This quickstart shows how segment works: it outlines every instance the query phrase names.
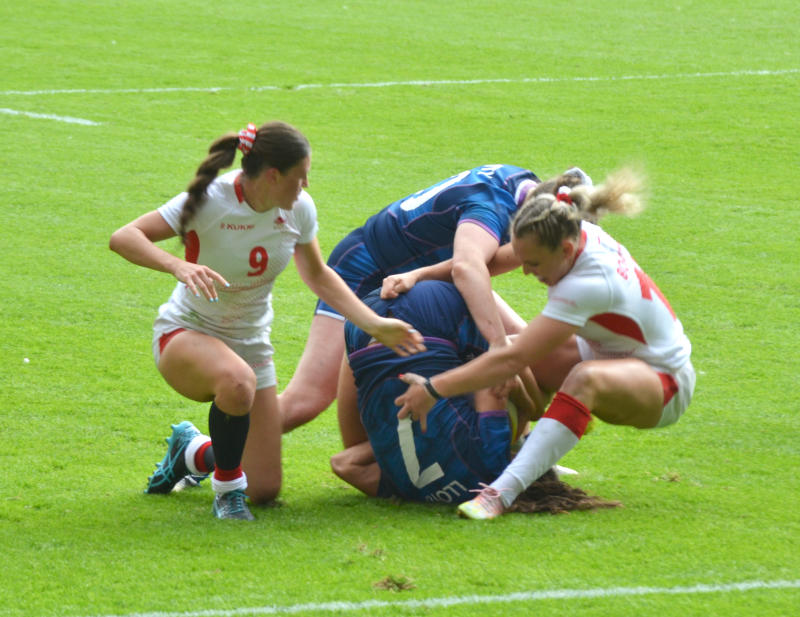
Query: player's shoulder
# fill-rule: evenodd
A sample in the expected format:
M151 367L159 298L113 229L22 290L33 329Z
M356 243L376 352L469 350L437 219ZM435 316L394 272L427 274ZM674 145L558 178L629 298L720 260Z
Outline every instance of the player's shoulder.
M317 212L315 204L312 198L307 192L303 190L294 203L292 209L285 214L290 220L300 228L309 230L316 227L317 223Z
M241 174L241 170L233 170L217 176L208 186L206 190L206 194L208 202L225 203L229 202L234 203L239 203L236 192L235 183L236 178Z
M229 189L234 191L234 187L237 177L243 172L239 169L234 169L219 175L211 182L208 188L211 190L225 191Z
M314 200L308 192L302 189L295 203L295 208L298 208L304 211L316 212L316 208Z
M583 220L581 230L585 239L583 251L577 262L593 262L599 265L603 264L608 268L615 269L619 261L629 259L629 254L627 249L608 233L598 225Z

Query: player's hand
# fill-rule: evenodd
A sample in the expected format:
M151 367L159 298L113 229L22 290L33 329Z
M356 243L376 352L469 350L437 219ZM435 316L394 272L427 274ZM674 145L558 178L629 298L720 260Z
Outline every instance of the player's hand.
M414 271L390 275L384 278L380 294L382 299L392 299L397 298L400 294L408 292L418 282L418 276Z
M225 287L229 287L229 283L220 274L208 267L204 265L181 261L173 273L176 279L185 284L194 295L198 297L202 294L211 302L215 302L219 299L217 293L215 283L216 282Z
M378 341L391 349L399 355L404 357L418 353L426 350L422 336L419 332L406 322L392 318L381 318L376 327L370 334Z
M411 373L407 373L399 376L401 380L408 384L409 387L406 392L395 399L395 404L401 407L398 413L398 418L402 419L408 417L415 421L419 421L422 432L427 432L427 415L436 402L423 385L426 379L418 374Z
M498 398L502 399L507 398L509 394L513 389L515 385L515 380L512 378L507 380L500 384L490 387L489 389L492 395Z

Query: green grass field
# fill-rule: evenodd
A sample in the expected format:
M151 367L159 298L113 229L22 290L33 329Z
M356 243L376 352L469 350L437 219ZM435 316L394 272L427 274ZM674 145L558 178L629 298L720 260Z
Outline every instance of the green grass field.
M355 615L789 616L800 606L798 358L800 311L797 188L800 184L800 7L796 0L680 2L368 2L239 2L31 0L0 8L2 204L0 208L0 404L0 553L5 563L0 584L0 617ZM649 207L638 219L607 218L604 225L627 246L669 298L692 340L699 377L695 401L679 424L659 432L600 426L563 460L581 473L573 482L593 494L623 502L623 509L555 516L508 515L486 525L457 519L452 508L370 501L332 476L327 459L339 448L334 409L284 438L284 507L257 511L255 524L226 524L210 516L211 487L160 497L141 494L172 423L187 418L204 427L208 407L184 400L165 385L152 364L151 321L175 283L170 277L130 265L106 248L111 231L183 190L215 136L270 119L283 119L303 129L314 149L310 189L320 214L320 242L326 255L344 234L387 203L468 167L490 162L525 165L544 178L577 163L598 179L622 164L638 164L649 176ZM277 282L273 336L280 383L287 384L304 344L314 300L291 266ZM495 286L523 316L532 318L543 304L544 288L516 271L496 279ZM391 591L375 584L408 582L411 589Z

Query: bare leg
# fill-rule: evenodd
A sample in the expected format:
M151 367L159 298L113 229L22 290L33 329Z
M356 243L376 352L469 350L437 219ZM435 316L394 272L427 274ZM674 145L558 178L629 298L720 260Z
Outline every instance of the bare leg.
M256 379L251 367L224 343L218 339L198 332L186 330L176 335L166 347L160 357L158 368L167 383L180 394L195 401L205 402L214 400L220 408L230 415L245 415L250 411L255 393Z
M187 330L177 333L160 355L158 367L166 382L185 397L198 401L213 400L209 413L209 430L213 444L216 463L212 484L216 494L214 511L219 518L252 518L238 492L247 488L247 483L241 466L249 428L251 411L256 399L256 377L251 367L221 340L201 333Z
M550 396L560 389L562 384L570 372L581 360L576 338L572 336L569 340L558 347L537 363L531 366L532 371L541 390L546 396Z
M581 362L569 375L562 385L561 390L580 401L600 419L611 424L626 425L642 429L655 427L661 419L664 398L662 384L655 370L640 360L631 358L615 360L596 360Z
M504 328L507 335L516 334L522 331L527 324L523 318L509 305L505 301L498 293L493 291L494 300Z
M282 478L281 461L281 421L275 386L257 390L250 417L250 425L242 460L242 467L248 478L248 486L247 493L253 503L263 504L276 498L280 490Z
M641 360L631 359L581 361L569 374L544 417L537 423L518 454L499 478L492 483L492 487L504 491L501 498L507 507L517 496L577 444L588 420L590 411L606 422L643 428L652 428L660 421L663 405L663 389L657 373Z
M349 448L359 443L367 441L368 437L361 421L357 403L357 392L352 370L343 356L339 377L339 383L337 399L337 414L342 441L345 448Z
M312 320L310 331L301 359L288 385L278 397L283 431L285 433L314 419L328 407L335 399L340 361L344 350L344 322L325 315L315 315Z
M369 442L365 441L350 447L343 451L338 453L331 458L331 466L334 473L343 480L369 496L377 496L380 479L380 470Z

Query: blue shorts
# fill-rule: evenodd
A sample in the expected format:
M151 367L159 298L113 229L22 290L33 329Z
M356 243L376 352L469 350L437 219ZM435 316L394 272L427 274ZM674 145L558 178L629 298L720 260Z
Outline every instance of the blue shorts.
M381 287L385 274L376 263L364 244L363 237L363 228L357 228L340 241L332 252L327 263L345 282L359 298L363 298L371 291ZM318 300L314 314L323 314L343 320L341 314L332 307L321 300Z

